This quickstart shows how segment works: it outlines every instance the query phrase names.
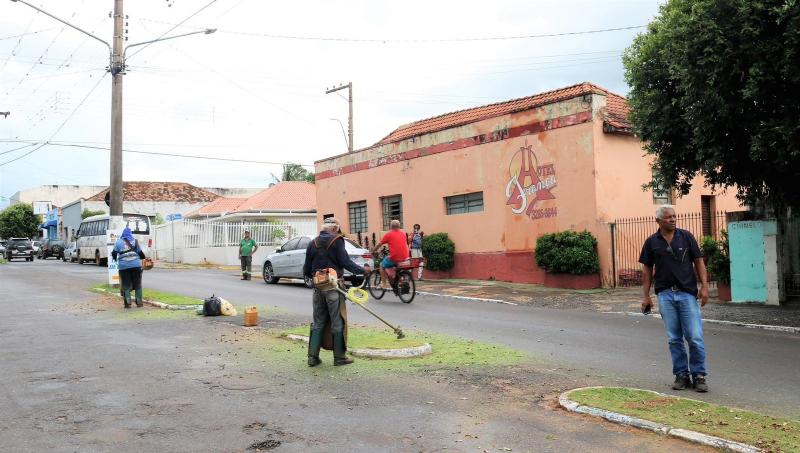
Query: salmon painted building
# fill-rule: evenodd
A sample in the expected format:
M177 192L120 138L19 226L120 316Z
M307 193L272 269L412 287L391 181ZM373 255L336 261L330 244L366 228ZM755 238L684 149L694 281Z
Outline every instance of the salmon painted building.
M644 191L642 185L651 181L651 156L646 156L641 143L631 132L625 98L588 82L527 97L449 113L403 125L371 147L315 162L318 221L333 214L351 236L383 234L394 217L400 220L407 231L417 222L426 233L447 232L456 245L455 266L449 275L455 278L473 278L535 283L544 282L544 271L536 266L533 252L538 237L546 233L568 230L588 230L597 238L603 283L612 282L611 222L618 218L653 216L656 206L671 201L679 212L699 212L703 204L712 211L741 209L733 194L716 192L697 181L691 194L676 199L667 191Z

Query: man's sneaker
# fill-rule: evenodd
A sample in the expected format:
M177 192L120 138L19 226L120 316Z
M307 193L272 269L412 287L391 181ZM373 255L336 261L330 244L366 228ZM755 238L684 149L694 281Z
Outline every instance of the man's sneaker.
M673 384L672 387L673 390L684 390L691 387L692 385L690 378L688 374L684 374L680 375L677 375Z
M693 384L695 391L699 392L704 393L708 391L708 387L705 376L699 375L698 375L693 378Z

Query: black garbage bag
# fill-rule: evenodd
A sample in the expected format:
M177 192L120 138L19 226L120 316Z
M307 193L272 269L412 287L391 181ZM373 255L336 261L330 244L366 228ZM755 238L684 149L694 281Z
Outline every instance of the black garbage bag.
M208 316L218 316L222 315L221 306L222 301L218 296L212 295L211 297L204 299L203 308L203 315Z

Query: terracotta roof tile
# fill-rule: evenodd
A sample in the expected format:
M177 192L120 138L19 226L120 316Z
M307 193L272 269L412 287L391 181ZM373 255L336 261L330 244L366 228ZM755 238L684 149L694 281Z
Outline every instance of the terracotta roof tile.
M231 212L235 212L239 205L241 205L247 198L230 198L220 197L205 205L198 209L186 214L185 217L212 216L217 216Z
M123 201L167 201L176 202L195 203L210 202L220 197L216 194L209 192L187 183L169 182L128 181L123 183ZM103 201L108 190L108 188L87 199L90 201Z
M238 206L235 212L282 210L316 210L316 189L314 184L300 181L285 181L277 184L258 193L247 199Z
M606 95L608 100L605 120L612 124L616 129L629 130L630 126L626 118L629 109L625 103L625 98L589 82L582 83L530 96L449 113L411 123L401 126L380 141L375 145L382 145L479 121L498 116L534 108L574 98L578 96L595 93Z

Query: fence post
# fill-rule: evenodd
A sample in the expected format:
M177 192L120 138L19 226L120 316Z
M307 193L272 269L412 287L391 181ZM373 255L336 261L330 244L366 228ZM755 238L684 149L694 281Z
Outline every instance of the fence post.
M612 277L612 284L615 289L617 286L617 282L616 259L616 245L615 240L616 226L616 222L609 223L611 239Z

